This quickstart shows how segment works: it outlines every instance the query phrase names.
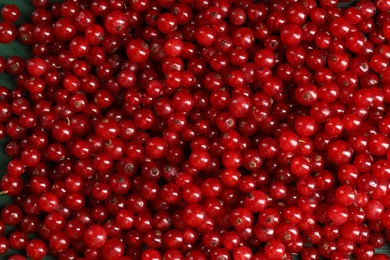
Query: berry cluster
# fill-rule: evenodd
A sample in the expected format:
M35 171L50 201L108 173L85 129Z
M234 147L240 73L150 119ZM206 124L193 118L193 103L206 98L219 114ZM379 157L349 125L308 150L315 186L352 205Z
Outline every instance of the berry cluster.
M32 58L25 59L15 56L0 59L0 70L14 77L17 87L11 90L0 86L0 139L7 138L5 153L11 158L0 182L1 191L13 197L13 204L4 206L0 215L0 254L8 254L9 247L22 253L9 256L9 260L42 259L48 254L60 260L104 259L111 260L232 260L292 259L294 254L303 260L324 258L328 259L389 260L389 256L374 252L390 240L390 43L390 0L362 0L351 7L340 9L337 0L238 0L70 0L52 3L47 0L30 0L35 8L28 23L15 25L20 15L19 9L10 3L1 9L0 42L6 44L15 40L30 47ZM16 226L8 235L5 226Z

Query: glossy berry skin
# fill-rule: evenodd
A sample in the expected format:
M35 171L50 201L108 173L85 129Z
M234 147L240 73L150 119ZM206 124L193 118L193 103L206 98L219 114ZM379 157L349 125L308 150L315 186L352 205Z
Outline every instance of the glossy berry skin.
M96 224L94 224L89 227L86 230L84 234L84 241L86 245L93 249L97 249L100 248L106 243L107 239L107 233L105 229L101 226Z
M238 229L243 229L247 228L252 224L253 220L253 216L251 212L248 209L244 208L236 208L231 214L229 218L230 221L233 226L234 227Z
M165 155L167 147L167 145L165 141L161 138L159 138L155 137L150 139L146 142L145 149L146 154L150 156L151 158L155 158L156 159L161 158Z
M169 34L176 30L177 26L177 18L173 15L169 13L165 13L158 18L157 22L157 26L158 28L162 33Z
M341 225L347 222L348 218L348 211L346 207L344 206L339 205L335 204L328 210L328 215L327 213L328 218L332 220L336 225Z
M7 239L6 238L2 236L1 238L0 236L0 254L2 254L2 255L6 253L7 252L9 248L9 244Z
M269 259L279 259L284 256L285 252L285 249L284 244L277 240L271 240L271 241L267 243L264 249L264 253L268 260Z
M344 164L348 163L351 159L353 154L353 151L348 143L344 141L336 141L330 145L328 149L328 155L331 161L335 163L336 164Z
M30 167L37 167L41 159L41 155L39 151L35 148L31 147L27 147L21 154L21 159L25 165L25 166Z
M124 247L121 241L117 238L110 238L104 245L102 249L102 254L105 258L110 259L114 259L122 256L124 252Z
M298 147L299 138L297 134L293 132L289 131L288 131L281 133L281 134L279 138L279 144L281 148L284 152L294 152Z
M334 0L250 1L99 0L67 1L32 0L29 21L20 21L20 11L15 4L1 6L0 39L5 51L0 59L0 73L13 80L14 85L0 86L0 136L8 162L0 181L1 194L10 196L12 203L4 204L0 213L0 254L11 259L43 259L47 256L60 259L224 260L237 259L389 259L380 250L390 239L390 202L388 193L390 176L390 121L388 105L390 101L390 2L384 0L340 1ZM12 53L13 47L4 45L16 40L32 55L24 58ZM6 232L6 226L12 226L12 232Z
M26 246L26 252L27 256L32 258L39 259L44 257L45 256L46 256L48 248L44 241L40 239L33 239L29 241Z
M4 44L10 43L11 42L16 38L17 34L16 35L17 30L15 26L12 23L4 21L2 22L0 22L0 34L1 38L0 42Z
M39 199L38 204L41 209L46 212L52 212L56 210L58 206L58 199L56 195L52 193L48 192L47 192L43 194L42 194Z
M65 18L61 18L55 23L53 29L53 33L55 36L56 37L61 40L68 40L72 39L75 35L76 34L76 30L74 26L69 20Z
M49 242L50 247L54 249L59 251L64 250L70 245L70 239L68 238L66 233L62 231L56 231L50 233Z
M45 61L43 59L39 58L32 58L28 60L27 65L27 70L30 75L34 77L39 77L43 75L46 71L47 69L47 65Z
M107 31L112 34L119 34L123 32L127 29L128 24L128 20L126 16L123 12L117 11L112 11L106 15L104 22L104 26Z
M255 191L250 192L245 200L245 205L250 211L255 212L260 212L264 210L267 204L267 197L263 192L258 190L253 190Z
M336 73L340 73L345 71L348 67L349 63L349 58L347 54L340 52L341 53L336 53L332 55L328 58L328 65L331 70Z
M306 157L301 156L297 156L295 157L294 157L291 163L291 169L293 173L297 176L305 176L309 174L311 170L311 167L309 159Z
M210 156L208 152L206 151L201 150L197 150L192 152L189 159L189 162L191 166L198 170L202 170L206 169L209 164L210 160Z
M19 8L15 5L11 4L7 4L3 6L1 10L1 16L3 19L4 20L12 23L17 21L18 20L20 16L20 12Z
M206 217L206 213L203 207L204 206L202 206L198 204L190 204L184 209L183 214L183 220L188 226L193 227L197 227L199 226L205 221Z
M141 63L146 61L149 55L149 48L148 44L140 40L135 39L131 41L127 44L126 51L128 58L137 63Z
M283 44L284 44L287 46L295 46L299 44L302 40L303 31L302 30L298 25L292 24L288 24L290 25L286 25L282 28L280 33L281 33L280 37Z

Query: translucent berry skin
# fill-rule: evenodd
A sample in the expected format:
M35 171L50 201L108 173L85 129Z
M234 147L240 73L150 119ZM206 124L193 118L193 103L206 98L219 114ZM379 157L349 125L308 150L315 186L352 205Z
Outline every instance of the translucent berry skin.
M0 36L4 57L0 57L0 72L14 81L14 85L0 86L0 139L4 144L4 159L10 159L0 181L1 194L9 196L0 210L0 253L11 260L55 258L62 259L222 260L237 259L390 259L381 250L390 239L390 138L390 66L390 1L382 0L343 1L331 0L252 1L98 0L68 1L32 0L28 22L19 15L27 11L9 3L1 7ZM28 57L18 57L24 53L13 53L15 39L32 54Z
M11 42L16 39L17 34L17 30L15 26L12 23L4 21L2 22L0 22L0 34L1 38L0 43L6 44Z
M128 43L127 48L126 46L126 51L128 58L134 62L139 63L145 62L149 56L149 48L148 44L143 41L139 39L134 39Z
M16 22L19 19L20 15L20 11L18 7L16 5L12 4L7 4L3 6L0 13L2 18L6 21L12 23Z
M48 248L46 244L43 240L39 239L33 239L28 242L26 246L26 253L28 257L35 258L37 259L45 257L47 253Z
M280 37L283 44L284 44L287 46L295 46L299 44L302 40L303 32L301 28L297 25L293 24L290 24L286 25L282 28L280 33L281 33Z
M89 227L86 230L84 234L84 241L89 248L96 249L100 248L106 243L107 239L107 233L105 229L101 226L96 224L94 224Z
M339 140L334 142L329 146L328 151L328 155L331 161L337 165L346 164L351 160L353 155L353 151L348 142Z

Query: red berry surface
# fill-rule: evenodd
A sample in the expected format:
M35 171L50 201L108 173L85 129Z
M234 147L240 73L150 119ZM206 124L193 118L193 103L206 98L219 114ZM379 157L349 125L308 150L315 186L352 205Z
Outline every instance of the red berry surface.
M242 1L218 0L66 0L62 1L32 0L22 4L18 2L0 5L0 71L7 79L0 88L0 117L1 161L0 196L8 196L0 208L0 258L13 260L54 258L59 260L88 259L129 260L195 260L326 259L389 260L390 233L390 0L340 1L336 0ZM23 47L30 54L11 53L15 45Z

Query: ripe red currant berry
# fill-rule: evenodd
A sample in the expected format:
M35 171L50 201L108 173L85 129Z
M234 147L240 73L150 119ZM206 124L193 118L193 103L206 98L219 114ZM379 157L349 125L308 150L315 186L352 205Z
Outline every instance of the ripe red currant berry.
M330 160L337 165L346 164L351 160L353 155L353 151L351 147L348 143L348 142L340 140L334 141L336 142L331 143L328 149L328 155Z
M94 225L89 226L85 232L84 235L84 241L87 246L93 249L97 249L103 247L107 240L107 233L105 229L101 226L96 224L92 224Z
M193 150L189 158L189 164L193 167L198 170L205 170L208 166L210 162L211 158L209 153L207 151L201 150L195 150L194 152Z
M120 34L124 32L127 28L129 23L128 19L124 13L120 11L111 11L105 16L104 23L104 27L106 30L108 32L115 35L116 34Z
M33 239L29 241L28 242L26 246L26 252L27 256L32 258L35 259L40 259L44 258L47 254L48 250L48 248L46 244L43 240L39 239Z
M70 244L70 240L67 235L64 231L51 231L49 237L49 246L55 250L60 251L67 249Z
M302 29L298 25L294 24L288 24L284 26L283 26L280 33L280 38L283 44L284 44L289 47L298 45L302 41L303 33Z
M1 16L5 22L6 21L12 23L16 22L19 19L20 15L20 11L18 7L16 5L12 4L7 4L3 6L1 10Z
M337 225L341 225L345 224L348 220L348 211L347 207L337 204L335 204L329 208L327 215L330 220Z
M231 224L237 229L242 229L240 230L250 227L253 223L253 217L252 213L249 209L242 207L234 210L233 211L230 215L229 219Z
M272 259L274 260L283 258L285 254L285 247L283 243L280 241L275 239L270 241L265 245L264 250L264 254L267 259Z
M167 144L163 138L155 137L154 137L147 140L145 146L145 153L152 158L157 159L164 157L166 152L167 146Z
M184 208L182 215L183 213L183 222L187 225L191 227L198 227L203 224L206 219L206 212L203 206L199 204L191 204Z
M3 21L1 22L0 23L0 43L6 44L12 42L17 36L17 29L11 22Z
M349 64L349 58L347 54L343 52L337 52L339 53L335 53L329 56L328 61L328 65L331 70L335 73L339 73L343 72L348 68Z
M39 77L45 74L47 70L47 66L48 68L46 61L41 58L37 57L33 58L32 58L27 61L26 67L29 74L34 77Z
M142 63L146 61L148 59L149 55L149 45L140 39L135 39L130 41L126 47L126 52L129 59L134 62L138 63Z
M298 148L299 138L297 134L291 131L284 131L286 132L282 132L279 137L279 144L281 149L285 152L296 152L294 151Z
M263 192L258 190L254 190L249 193L248 194L246 198L244 203L247 208L252 212L260 212L264 210L267 205L267 197Z
M40 209L45 212L52 212L56 210L57 210L59 202L57 196L54 194L50 192L46 192L40 196L38 203Z
M158 29L163 33L167 34L171 34L173 32L177 29L177 25L178 21L175 15L169 13L165 13L161 15L158 17L157 24Z

